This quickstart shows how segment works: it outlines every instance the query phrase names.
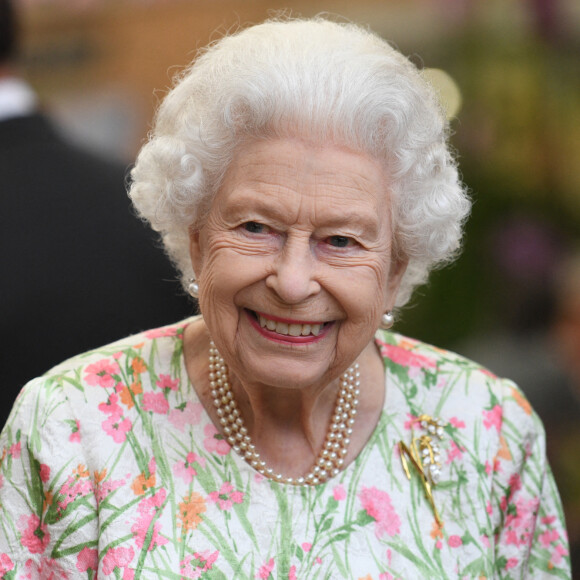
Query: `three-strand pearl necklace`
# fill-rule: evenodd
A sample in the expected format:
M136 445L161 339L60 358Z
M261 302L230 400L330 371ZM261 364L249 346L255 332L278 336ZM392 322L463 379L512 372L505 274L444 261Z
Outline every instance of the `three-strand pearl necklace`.
M358 403L360 380L359 364L355 363L341 376L339 390L332 418L323 446L312 467L306 475L296 478L286 477L267 466L252 442L234 397L228 378L228 368L211 339L209 353L209 376L211 393L218 417L227 440L234 450L262 475L279 482L295 485L317 485L337 475L343 467L353 429Z

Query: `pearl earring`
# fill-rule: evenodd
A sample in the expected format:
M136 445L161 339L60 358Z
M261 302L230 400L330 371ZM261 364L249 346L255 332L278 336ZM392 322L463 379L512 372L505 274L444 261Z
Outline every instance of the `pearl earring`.
M393 325L395 321L392 311L387 311L389 312L384 313L381 318L380 328L384 330L390 329Z
M199 294L199 287L198 283L193 279L195 278L191 278L188 287L188 291L190 295L194 298L198 298Z

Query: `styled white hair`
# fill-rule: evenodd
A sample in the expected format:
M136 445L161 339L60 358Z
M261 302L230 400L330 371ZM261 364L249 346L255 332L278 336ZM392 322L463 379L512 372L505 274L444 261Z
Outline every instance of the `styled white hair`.
M225 37L203 50L196 60L180 76L160 106L148 142L142 147L131 175L130 195L140 215L161 235L168 255L180 270L184 284L194 276L189 255L189 231L201 227L235 151L250 140L300 136L317 144L334 143L364 153L381 163L391 181L392 213L395 252L409 262L397 298L397 307L406 304L416 286L426 281L430 270L453 260L460 246L463 224L471 207L448 146L447 119L434 90L414 65L380 37L354 24L333 22L319 16L313 19L271 20Z

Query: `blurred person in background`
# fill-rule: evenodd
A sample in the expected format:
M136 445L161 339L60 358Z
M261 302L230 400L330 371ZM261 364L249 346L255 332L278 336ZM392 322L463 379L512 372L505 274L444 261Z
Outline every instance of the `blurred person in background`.
M2 427L15 397L25 382L79 351L99 346L117 337L180 319L192 311L185 298L178 296L174 273L149 231L132 213L125 188L126 166L99 158L67 142L40 108L35 93L19 74L17 60L19 29L15 5L9 0L0 0L0 325L1 390L0 423Z
M149 141L143 146L132 174L131 197L139 211L163 237L167 251L181 271L183 285L199 302L201 315L113 343L67 361L26 385L2 434L0 564L16 576L73 577L305 578L357 579L481 577L570 578L566 533L557 491L547 463L542 424L517 386L460 356L389 331L397 313L432 270L456 258L470 204L449 147L447 118L433 87L409 60L365 27L317 19L275 20L248 28L212 44L179 77L159 109Z

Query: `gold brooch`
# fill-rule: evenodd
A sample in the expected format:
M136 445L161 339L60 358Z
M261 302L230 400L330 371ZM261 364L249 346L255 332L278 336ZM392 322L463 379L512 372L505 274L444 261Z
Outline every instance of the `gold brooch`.
M441 472L441 456L440 445L444 432L445 422L439 419L435 419L423 413L415 420L427 432L416 437L412 428L412 439L410 448L401 440L398 444L403 468L409 481L411 477L407 458L420 474L426 497L432 508L437 524L441 527L443 525L433 499L432 488L436 486L439 481Z

